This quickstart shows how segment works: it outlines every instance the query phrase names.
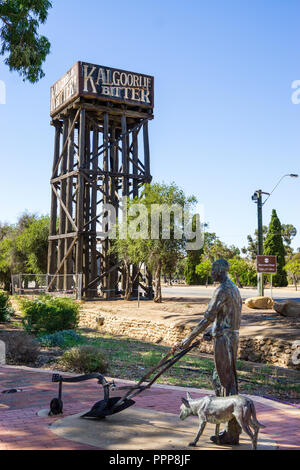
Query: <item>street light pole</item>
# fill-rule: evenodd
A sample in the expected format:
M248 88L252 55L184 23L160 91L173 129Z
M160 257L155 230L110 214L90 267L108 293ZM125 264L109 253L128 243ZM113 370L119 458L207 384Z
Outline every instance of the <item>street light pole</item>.
M262 190L258 190L257 193L258 198L257 201L257 205L258 225L258 255L263 255L263 229L262 210L263 205L262 200Z
M258 255L263 255L263 228L262 209L263 205L262 198L262 194L267 194L269 193L265 193L261 190L257 190L252 197L252 201L253 200L257 203L257 207L258 229ZM259 273L258 276L258 286L257 284L258 292L258 296L264 296L264 282L263 273Z
M283 175L270 193L263 192L262 190L256 190L253 196L252 195L252 199L257 205L258 227L258 255L263 255L263 229L262 212L262 208L265 203L280 183L282 179L288 176L290 177L297 178L299 174L287 174ZM264 282L263 273L258 273L258 296L264 296ZM262 199L262 194L266 194L268 196L263 203Z

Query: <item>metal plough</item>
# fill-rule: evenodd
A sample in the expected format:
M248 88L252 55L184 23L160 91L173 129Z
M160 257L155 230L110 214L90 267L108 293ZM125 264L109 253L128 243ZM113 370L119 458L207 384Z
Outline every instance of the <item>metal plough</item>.
M200 341L198 340L188 347L173 355L171 351L159 361L159 363L150 370L141 378L137 384L130 386L122 386L117 388L114 382L108 382L102 374L98 373L87 374L75 377L63 377L59 374L53 374L52 378L52 382L58 382L59 386L58 397L53 399L50 404L50 408L49 415L55 415L62 414L63 410L62 393L62 383L76 383L92 379L98 379L98 383L104 388L104 398L94 404L90 411L81 416L84 418L91 418L102 419L110 415L115 414L135 404L133 398L147 389L149 389L156 380L167 370L186 354L194 348L199 345ZM109 397L110 390L117 390L127 390L125 394L121 397ZM155 374L149 382L145 381L155 373Z

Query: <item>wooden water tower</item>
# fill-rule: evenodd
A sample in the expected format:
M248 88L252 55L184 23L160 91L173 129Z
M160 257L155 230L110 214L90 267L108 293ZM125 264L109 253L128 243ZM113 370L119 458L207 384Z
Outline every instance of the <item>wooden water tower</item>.
M108 253L110 242L107 238L103 238L105 218L102 208L103 204L111 203L118 214L123 196L136 197L144 184L151 182L148 125L148 121L153 119L154 95L154 78L150 76L82 62L77 62L62 78L51 87L51 112L52 124L55 128L54 155L51 183L51 206L48 260L48 273L51 279L49 290L55 285L62 290L68 290L72 275L82 274L82 295L89 298L95 297L100 286L106 299L113 297L117 294L117 287L122 275L120 262ZM148 285L152 284L149 278Z

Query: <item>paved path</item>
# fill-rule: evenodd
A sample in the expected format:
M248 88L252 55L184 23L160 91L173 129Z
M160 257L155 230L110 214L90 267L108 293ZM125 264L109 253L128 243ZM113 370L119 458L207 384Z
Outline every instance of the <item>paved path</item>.
M51 372L34 369L0 366L0 450L97 450L97 448L73 442L57 436L49 430L49 425L57 418L49 417L41 417L36 414L42 409L48 408L52 398L56 396L58 385L51 382ZM280 449L300 449L300 410L296 408L258 397L254 397L259 420L267 427L264 432L269 437L275 441ZM94 380L76 384L63 384L64 416L74 414L90 408L97 401L102 398L102 388ZM181 402L180 398L187 389L170 386L156 385L136 398L136 408L145 408L163 412L178 414ZM196 389L188 389L194 399L208 393L204 390ZM22 389L21 393L2 394L1 391L14 388ZM126 383L126 381L116 381L117 385ZM113 393L119 395L120 391Z

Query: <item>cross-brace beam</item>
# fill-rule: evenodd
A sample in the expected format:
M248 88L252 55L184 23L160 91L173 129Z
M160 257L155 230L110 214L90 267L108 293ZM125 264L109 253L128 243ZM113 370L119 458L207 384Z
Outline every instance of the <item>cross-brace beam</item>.
M121 287L118 283L120 262L110 254L111 241L104 236L107 231L107 225L104 221L106 213L102 206L108 203L114 207L117 217L122 197L136 197L144 184L151 181L148 127L148 121L154 117L143 110L135 111L129 110L123 105L112 108L90 103L82 99L63 110L61 114L56 115L53 124L55 128L54 153L51 183L51 209L48 260L48 274L52 275L48 290L68 288L71 274L82 275L82 293L87 297L95 297L100 286L106 298L112 297ZM135 270L136 288L138 283L138 277Z

